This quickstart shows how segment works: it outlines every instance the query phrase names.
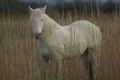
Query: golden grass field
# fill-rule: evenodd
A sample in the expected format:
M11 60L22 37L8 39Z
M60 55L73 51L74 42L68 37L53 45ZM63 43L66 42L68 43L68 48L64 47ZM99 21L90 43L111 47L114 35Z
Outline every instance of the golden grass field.
M43 80L44 77L41 71L41 67L39 59L39 54L36 48L36 40L33 35L31 24L29 20L29 16L28 14L26 15L14 15L4 16L6 15L1 16L0 21L0 80ZM120 78L120 15L116 13L110 14L105 13L107 14L100 13L99 16L93 13L89 14L79 13L76 17L75 14L71 14L70 12L66 13L66 15L60 15L56 12L56 13L48 14L48 15L61 25L66 25L71 23L77 20L87 20L99 26L103 35L102 36L101 52L98 58L98 63L99 73L98 78L99 76L99 80L119 80ZM87 72L84 67L83 63L82 63L80 58L79 57L74 59L68 60L64 60L63 62L63 66L62 70L63 80L88 80ZM49 80L56 80L54 72L55 65L54 61L49 61Z

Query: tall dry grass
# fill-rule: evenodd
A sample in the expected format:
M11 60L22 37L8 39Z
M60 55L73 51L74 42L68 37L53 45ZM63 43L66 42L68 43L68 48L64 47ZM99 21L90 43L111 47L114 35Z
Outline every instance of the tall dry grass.
M0 80L43 80L44 78L43 74L39 59L39 54L36 48L36 41L33 35L31 24L29 21L29 15L11 15L9 16L4 16L0 18ZM120 24L119 19L120 21L120 16L116 13L111 14L107 14L99 13L99 16L93 13L89 14L79 13L78 16L74 15L69 12L63 15L59 15L57 12L52 15L50 15L55 21L62 25L66 25L71 23L77 20L87 20L99 26L102 32L102 37L101 52L98 60L99 60L98 64L99 72L99 80L119 80L120 78L120 30ZM88 74L84 67L84 66L79 57L74 59L68 60L64 60L63 62L63 66L62 70L63 80L87 80L88 78L87 74ZM54 72L55 65L54 61L49 61L49 80L56 80Z

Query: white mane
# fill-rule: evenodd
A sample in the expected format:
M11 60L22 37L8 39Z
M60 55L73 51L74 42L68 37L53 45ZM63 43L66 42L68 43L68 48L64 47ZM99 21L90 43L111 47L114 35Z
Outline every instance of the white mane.
M55 32L56 28L57 28L59 27L56 27L60 25L55 22L55 21L45 14L44 15L43 29L42 31L43 37L49 38L50 36L51 38L52 33Z

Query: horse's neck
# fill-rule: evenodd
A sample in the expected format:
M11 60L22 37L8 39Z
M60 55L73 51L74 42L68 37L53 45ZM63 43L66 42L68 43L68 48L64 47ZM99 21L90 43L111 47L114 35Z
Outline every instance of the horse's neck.
M44 18L43 27L42 34L46 37L50 37L51 36L53 32L55 32L56 29L60 27L59 24L58 24L52 19L48 16L49 15L44 14Z
M45 13L44 15L44 24L43 25L44 27L47 26L50 28L56 27L54 26L56 25L60 25L57 23L47 15Z

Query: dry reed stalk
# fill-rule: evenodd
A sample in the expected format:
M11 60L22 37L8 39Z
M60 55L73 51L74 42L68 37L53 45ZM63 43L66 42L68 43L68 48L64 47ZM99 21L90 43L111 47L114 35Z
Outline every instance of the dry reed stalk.
M13 16L12 15L9 17L4 17L1 19L5 19L5 22L0 22L0 48L0 80L43 80L44 78L41 66L39 62L39 54L36 48L36 41L34 38L32 31L31 24L30 25L28 14L25 18L25 16L17 16L19 15ZM119 32L120 34L119 28L120 24L119 23L119 17L120 15L114 14L113 15L109 14L108 15L101 13L99 14L99 18L93 14L95 13L91 14L88 14L88 16L84 16L84 14L78 15L79 17L80 15L80 20L82 19L90 21L99 26L100 26L101 29L103 34L103 38L101 46L101 53L99 57L99 64L98 66L100 71L99 80L103 79L104 80L114 80L112 79L118 80L120 77L120 72L119 74L120 68L119 70L120 65L119 60L120 62L120 51L119 47L120 43L120 38ZM66 80L76 80L80 79L84 80L88 79L87 73L79 57L77 58L63 61L63 66L62 73L64 77L62 77ZM65 13L69 15L65 17L64 18L57 13L57 16L53 17L57 20L56 21L63 25L67 25L77 20L75 13L73 16L69 11L69 13ZM55 74L55 65L53 61L50 61L49 64L49 79L53 79L54 80L56 79ZM76 51L74 47L72 51ZM93 15L93 16L92 17L89 15Z

